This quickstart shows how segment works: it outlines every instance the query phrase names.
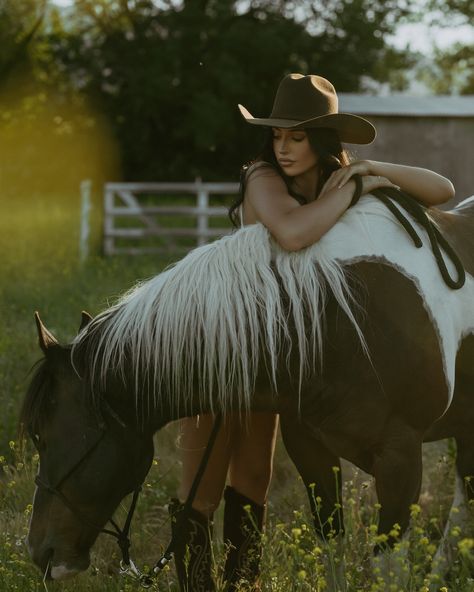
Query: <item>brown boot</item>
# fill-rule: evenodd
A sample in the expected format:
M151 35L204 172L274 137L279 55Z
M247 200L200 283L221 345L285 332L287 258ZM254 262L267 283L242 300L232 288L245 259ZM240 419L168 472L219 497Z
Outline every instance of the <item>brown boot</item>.
M224 579L227 584L226 591L231 592L238 590L257 590L257 582L260 571L260 564L262 552L262 533L266 510L266 506L260 506L231 487L226 487L224 494L225 503L224 518L224 542L228 548L227 556L224 571Z
M211 574L212 560L211 538L212 534L212 518L208 518L196 510L191 508L184 523L179 517L184 505L174 498L169 505L169 512L172 518L171 527L173 537L176 537L176 544L174 550L174 557L178 581L181 592L215 592L215 587Z

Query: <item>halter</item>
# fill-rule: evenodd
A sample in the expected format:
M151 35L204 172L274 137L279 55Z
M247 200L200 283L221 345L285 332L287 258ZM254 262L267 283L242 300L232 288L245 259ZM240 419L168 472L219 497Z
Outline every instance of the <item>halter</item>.
M212 430L204 453L195 476L187 498L177 520L177 529L164 553L148 573L141 572L130 557L129 550L131 545L131 541L129 536L131 524L143 482L134 490L132 499L123 528L119 527L112 517L106 522L111 524L114 530L102 527L96 524L69 501L59 488L95 449L102 440L106 431L105 425L102 421L99 425L101 433L94 443L61 479L54 487L38 475L34 478L37 487L57 497L71 512L79 521L102 533L107 534L115 538L122 554L122 558L120 562L120 574L128 576L137 581L144 588L149 588L154 584L154 580L172 559L179 538L184 530L183 526L190 512L198 487L203 475L215 442L222 420L222 415L218 414L215 418ZM126 430L127 426L110 406L107 401L103 401L103 408Z

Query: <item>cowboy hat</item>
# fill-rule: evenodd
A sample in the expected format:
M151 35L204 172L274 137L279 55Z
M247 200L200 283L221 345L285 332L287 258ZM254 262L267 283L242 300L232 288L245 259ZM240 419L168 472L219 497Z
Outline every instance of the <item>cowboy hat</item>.
M342 142L361 144L368 144L372 142L377 134L375 128L370 122L363 118L352 114L338 112L338 99L334 86L325 78L315 75L294 74L286 75L281 82L276 93L272 111L268 118L254 118L247 109L239 104L238 106L243 117L249 124L282 128L294 129L313 128L330 128L336 130Z

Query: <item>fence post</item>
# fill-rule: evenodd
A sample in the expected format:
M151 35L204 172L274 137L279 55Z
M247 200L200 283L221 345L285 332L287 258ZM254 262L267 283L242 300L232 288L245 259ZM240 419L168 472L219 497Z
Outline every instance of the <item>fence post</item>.
M208 228L208 219L207 210L209 203L209 194L203 186L201 178L199 176L195 181L197 193L197 207L200 212L197 217L197 223L198 235L197 242L198 246L206 244L208 236L207 232Z
M91 201L91 188L92 184L91 180L87 179L82 181L80 185L81 201L80 235L79 250L79 258L81 263L84 263L89 254L90 219Z
M104 189L104 220L103 224L104 238L104 255L114 255L114 248L115 244L113 235L114 225L114 216L112 211L114 207L114 191L109 186L109 184L105 184Z

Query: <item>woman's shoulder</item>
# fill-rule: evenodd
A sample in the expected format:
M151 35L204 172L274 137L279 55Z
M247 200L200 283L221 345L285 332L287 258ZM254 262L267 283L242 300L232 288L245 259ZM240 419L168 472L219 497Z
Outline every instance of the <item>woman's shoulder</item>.
M257 202L261 203L270 200L272 203L277 195L288 196L288 188L282 176L275 165L269 162L263 161L257 161L249 166L245 176L244 187L244 201L251 204Z
M267 161L261 160L256 160L244 165L242 171L245 176L246 181L257 172L262 173L270 174L271 175L275 174L280 176L277 169L275 165Z
M285 185L283 179L275 164L262 160L258 160L251 163L243 168L244 181L246 187L257 184L258 185L269 183L273 185L276 183Z

